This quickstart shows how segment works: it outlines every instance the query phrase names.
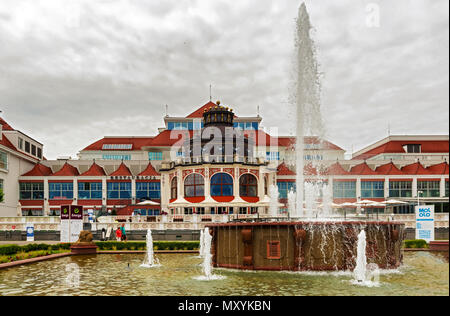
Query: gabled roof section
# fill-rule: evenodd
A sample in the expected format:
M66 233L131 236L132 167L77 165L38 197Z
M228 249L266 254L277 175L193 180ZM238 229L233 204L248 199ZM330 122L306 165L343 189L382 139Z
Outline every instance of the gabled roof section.
M139 174L139 176L158 176L160 175L154 168L151 163L149 163L146 169Z
M439 164L433 165L426 168L427 170L434 174L445 175L449 175L449 165L446 161Z
M277 175L296 175L296 172L293 171L288 168L284 162L280 164L277 169Z
M345 170L339 162L337 162L329 166L325 172L325 174L330 175L351 175L351 173Z
M377 175L378 173L370 168L367 164L368 163L364 162L351 168L350 173L358 175Z
M73 166L66 162L63 166L59 171L52 174L51 176L79 176L79 172L77 168Z
M132 176L132 174L129 168L122 162L118 169L109 175L112 176Z
M2 145L11 149L15 151L19 151L17 149L9 140L5 135L2 135L2 137L0 141L0 145Z
M80 175L83 176L106 176L106 173L102 167L95 163L95 160L94 162L88 170L82 174Z
M39 163L37 163L33 168L33 169L26 173L21 176L27 177L34 176L41 177L46 176L50 176L52 173L52 169Z
M406 174L413 175L425 175L432 174L432 172L431 172L425 168L423 166L420 162L418 162L402 167L401 170L403 172Z
M404 175L404 173L392 162L391 162L378 167L377 167L375 171L379 174L386 175Z
M2 130L9 131L14 131L15 129L10 126L4 119L0 117L0 125L2 125Z
M315 147L309 146L311 148L305 148L305 150L336 150L343 151L345 150L336 145L326 140L322 140L318 137L314 136L307 136L305 137L304 138L304 144L307 145L317 145L316 149ZM278 137L278 146L290 148L294 148L296 144L296 137L286 136L282 136Z
M217 106L217 104L210 101L198 109L187 116L187 118L203 118L203 114L206 108L207 111L210 107Z

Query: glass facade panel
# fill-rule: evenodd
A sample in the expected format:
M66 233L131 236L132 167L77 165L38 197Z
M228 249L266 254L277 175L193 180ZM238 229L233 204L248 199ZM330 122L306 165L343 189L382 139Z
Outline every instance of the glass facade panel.
M131 183L129 182L110 182L108 183L107 184L107 193L108 199L131 199Z
M362 181L361 184L361 197L364 198L384 198L384 181Z
M72 182L70 183L49 183L49 199L52 200L69 199L73 199L73 184Z
M336 198L356 198L356 181L334 181L333 184L333 197Z
M223 173L219 173L214 175L211 179L211 196L233 196L233 179L230 175Z
M78 185L78 198L81 199L92 199L101 200L102 198L102 183L100 182L79 182Z
M160 199L160 182L137 182L136 185L136 197L143 200L148 199Z
M440 195L440 181L422 181L418 180L417 185L418 195L421 197L439 197ZM420 194L419 191L423 191Z

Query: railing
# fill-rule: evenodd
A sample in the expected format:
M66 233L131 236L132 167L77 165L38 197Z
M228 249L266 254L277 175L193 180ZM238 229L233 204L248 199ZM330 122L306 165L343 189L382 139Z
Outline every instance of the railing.
M277 216L254 214L194 214L190 215L174 215L144 216L106 216L98 218L97 222L91 224L93 230L111 227L116 228L124 222L128 230L140 230L153 229L157 230L176 229L183 229L196 230L204 228L206 224L233 222L239 221L244 222L259 220L264 221L269 221L308 220L305 218L290 218L284 215ZM27 224L34 224L35 230L48 231L60 231L60 217L0 217L0 231L10 231L12 230L25 231ZM339 221L346 220L396 221L404 222L407 228L414 228L416 223L415 214L362 214L357 216L353 215L336 217L332 218ZM444 228L449 227L449 213L435 213L435 228Z

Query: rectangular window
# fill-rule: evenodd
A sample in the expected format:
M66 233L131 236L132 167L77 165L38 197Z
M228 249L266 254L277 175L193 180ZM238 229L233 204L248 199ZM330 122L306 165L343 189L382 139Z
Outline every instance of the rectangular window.
M296 183L294 182L278 182L277 185L278 185L279 197L281 199L287 199L288 197L288 192L292 191L295 192L296 192Z
M336 198L356 198L356 181L334 181L333 184L333 197Z
M124 160L126 161L131 160L131 155L103 155L102 158L104 160Z
M131 150L132 148L132 144L104 144L102 148L104 150L112 150L110 149L117 150Z
M281 259L281 250L280 241L267 241L267 259Z
M0 151L0 169L8 170L8 154L6 152L2 151Z
M22 138L18 138L18 146L19 150L23 150L23 139Z
M42 159L42 149L38 147L37 150L37 157L41 159Z
M73 199L73 183L49 183L49 199L52 200L60 200Z
M445 197L449 197L449 181L445 181Z
M383 198L384 196L384 181L362 181L361 184L361 197L364 198Z
M42 183L20 183L19 188L20 200L43 200L44 198L44 184Z
M31 144L27 141L25 141L25 151L26 153L30 153L31 149L30 145L31 147Z
M137 182L136 185L136 198L138 199L145 200L156 199L160 199L160 182Z
M390 181L389 184L389 197L395 198L396 197L412 197L412 182L410 181Z
M418 195L421 197L440 197L440 181L422 181L418 180L417 185ZM422 190L422 193L418 192Z
M31 148L31 154L34 156L38 155L37 154L36 150L36 146L34 145L32 145Z
M107 184L107 193L108 199L131 199L131 183L129 182L110 182L108 183Z
M280 160L279 152L266 152L266 160L272 161L276 160Z
M154 161L158 161L162 160L162 152L149 152L149 160Z
M101 200L102 198L102 183L100 182L94 182L96 183L88 182L79 182L78 185L78 198L82 200Z

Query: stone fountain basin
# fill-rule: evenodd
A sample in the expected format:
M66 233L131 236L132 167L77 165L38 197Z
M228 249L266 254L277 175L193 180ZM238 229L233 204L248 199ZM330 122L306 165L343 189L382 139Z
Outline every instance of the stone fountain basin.
M351 271L356 267L357 245L358 233L363 229L366 231L367 239L366 255L368 263L376 264L380 269L396 269L402 264L402 245L404 237L405 224L398 222L364 221L299 221L297 222L261 222L212 224L207 226L213 237L211 251L213 255L213 267L253 270L321 271Z

